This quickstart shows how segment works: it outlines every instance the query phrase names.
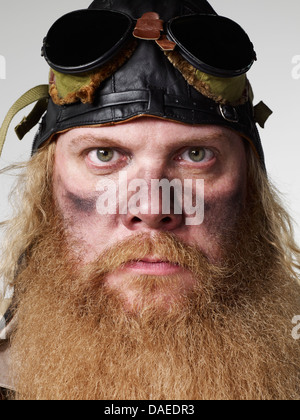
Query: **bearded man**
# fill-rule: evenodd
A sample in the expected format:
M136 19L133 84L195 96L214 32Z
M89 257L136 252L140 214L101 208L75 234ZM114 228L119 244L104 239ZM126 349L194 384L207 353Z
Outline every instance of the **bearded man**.
M17 399L170 399L289 399L300 398L299 343L291 336L291 321L300 311L297 271L300 252L293 239L290 219L268 179L256 121L263 125L271 111L262 103L254 108L252 90L246 74L256 58L251 40L237 24L217 14L205 0L127 0L95 0L89 9L68 14L55 23L44 40L43 53L50 66L50 85L35 88L22 97L11 110L0 132L2 144L12 116L26 103L39 101L34 110L16 129L20 138L44 115L34 142L32 158L25 166L16 191L16 213L10 222L5 224L6 236L1 272L7 286L14 288L10 306L4 301L0 353L0 386L13 390ZM194 214L185 207L176 212L176 205L189 199L196 209L200 194L196 186L198 180L204 180L204 219L199 223L186 223ZM150 187L144 195L134 196L134 187L141 179L147 188L156 180L170 182L171 207L166 211L164 193L156 194ZM103 211L103 202L114 204L115 211ZM182 195L175 185L190 186ZM121 174L126 174L126 184L117 184Z

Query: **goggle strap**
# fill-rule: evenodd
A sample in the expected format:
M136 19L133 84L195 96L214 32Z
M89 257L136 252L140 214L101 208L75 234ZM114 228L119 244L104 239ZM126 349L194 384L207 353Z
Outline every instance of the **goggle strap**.
M40 85L33 88L28 91L17 100L12 106L8 112L6 116L0 129L0 157L3 149L9 127L14 117L23 109L33 103L38 102L34 108L28 116L24 118L20 124L16 128L16 132L20 140L25 136L28 132L32 128L38 123L40 118L46 110L49 98L49 85Z

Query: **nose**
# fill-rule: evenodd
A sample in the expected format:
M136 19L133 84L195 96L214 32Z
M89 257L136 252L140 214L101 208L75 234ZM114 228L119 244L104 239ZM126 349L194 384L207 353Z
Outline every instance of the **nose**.
M127 210L126 214L120 215L123 224L127 229L136 231L149 229L153 230L172 231L182 226L184 222L184 216L179 204L177 203L182 200L181 196L175 192L172 188L164 190L155 186L150 182L145 181L144 185L140 188L138 197L134 198L133 196L129 197Z
M182 215L173 215L175 214L163 215L162 214L156 215L151 214L147 215L143 214L133 215L129 211L127 215L122 215L124 225L127 229L136 231L141 230L150 229L154 229L164 231L172 231L176 229L182 225Z

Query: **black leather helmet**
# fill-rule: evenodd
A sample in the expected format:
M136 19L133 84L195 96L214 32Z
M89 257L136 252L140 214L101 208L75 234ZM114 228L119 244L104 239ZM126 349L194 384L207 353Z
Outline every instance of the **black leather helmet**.
M253 96L251 86L245 74L221 74L213 74L197 66L194 55L208 54L213 62L225 50L223 60L234 61L244 55L246 47L251 50L249 68L256 58L253 47L247 36L239 26L228 19L218 16L206 0L95 0L87 10L70 13L54 24L44 41L43 52L52 69L50 75L50 92L47 109L34 140L33 153L56 134L75 128L117 124L143 116L150 116L186 124L209 124L225 126L235 131L250 143L264 168L264 155L256 123L263 112L269 114L262 102L258 108L253 107ZM105 56L97 68L72 71L73 61L95 60L96 54ZM97 50L111 41L111 56ZM188 53L188 44L197 47L197 52ZM154 37L151 28L158 29L158 36ZM233 93L240 92L237 97L226 96ZM266 119L263 115L260 119L262 127ZM245 44L239 43L241 38L245 38ZM100 29L100 17L104 28ZM200 18L203 25L196 24ZM85 50L90 50L85 58ZM81 89L73 88L79 84ZM240 31L236 37L235 30ZM218 33L222 27L223 33Z

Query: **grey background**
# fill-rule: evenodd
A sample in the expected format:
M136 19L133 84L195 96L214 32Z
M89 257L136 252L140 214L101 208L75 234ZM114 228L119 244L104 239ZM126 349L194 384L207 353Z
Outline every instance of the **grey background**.
M297 80L292 77L292 71L295 66L292 62L293 57L300 54L300 0L288 0L284 2L271 0L211 0L212 5L218 13L236 20L248 33L255 46L259 59L248 74L254 89L256 104L262 99L275 112L267 123L265 130L260 130L264 146L267 166L270 178L282 193L284 201L295 221L296 237L300 244L300 230L297 225L300 221L300 204L299 189L300 167L300 131L299 127L300 113L300 78ZM60 16L70 11L85 8L90 4L88 0L62 0L40 1L36 0L16 1L0 0L0 54L6 58L6 80L0 80L0 122L2 122L8 109L19 96L29 89L39 84L48 83L48 67L40 55L42 41L52 23ZM2 168L7 164L28 159L35 130L28 134L22 142L15 137L13 129L30 110L30 108L20 113L14 120L10 128L0 164ZM11 177L1 176L0 187L0 220L4 220L10 214L7 198L12 182Z

